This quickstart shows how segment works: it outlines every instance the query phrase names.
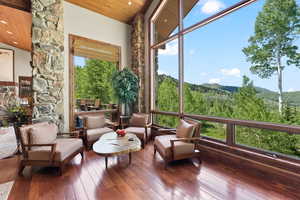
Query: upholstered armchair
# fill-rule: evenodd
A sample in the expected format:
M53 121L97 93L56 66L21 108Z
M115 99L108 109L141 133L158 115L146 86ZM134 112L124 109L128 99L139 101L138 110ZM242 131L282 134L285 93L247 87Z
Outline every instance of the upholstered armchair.
M154 144L154 156L157 150L165 162L165 168L169 162L176 160L186 159L188 158L199 157L200 153L198 148L198 144L200 139L200 132L201 126L200 122L189 119L180 120L178 127L175 129L160 129L158 130L162 135L155 137ZM176 134L173 133L176 132Z
M19 174L22 174L23 170L26 166L51 166L60 168L60 175L63 173L64 167L66 163L73 159L76 155L80 153L83 159L83 144L82 139L79 138L79 132L62 133L58 133L58 127L54 124L50 124L46 122L30 125L22 126L20 129L20 139L22 148L22 152L23 156L20 165Z
M134 113L130 119L129 122L129 127L125 129L126 131L127 132L135 134L141 141L142 143L142 148L144 148L144 147L147 142L151 137L151 127L150 118L149 114L141 113Z
M100 113L102 114L83 116L83 139L87 149L91 149L92 146L94 142L96 142L102 135L106 133L112 132L114 131L111 127L111 125L106 123L105 117L104 114Z

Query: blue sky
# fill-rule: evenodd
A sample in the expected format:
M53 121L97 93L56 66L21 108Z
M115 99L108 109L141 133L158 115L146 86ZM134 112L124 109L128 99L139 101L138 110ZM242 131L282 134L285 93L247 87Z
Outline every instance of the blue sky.
M74 56L74 62L76 66L84 66L85 65L85 61L86 59L84 57Z
M185 48L184 49L185 81L198 84L209 83L217 83L224 85L241 86L242 80L242 76L246 75L251 78L256 86L263 87L277 92L277 77L275 73L270 79L261 79L249 71L250 63L247 63L246 58L241 50L247 46L249 37L253 35L255 19L259 11L261 10L265 0L258 0L258 1L231 14L224 17L197 30L187 34L184 39ZM210 16L220 10L230 6L239 1L236 0L203 0L195 6L189 14L184 20L184 26L187 27L196 23L205 18ZM177 49L178 45L177 41L171 41L165 50L159 50L159 73L167 74L177 78L178 76L178 60ZM300 69L293 66L288 66L284 71L283 87L285 91L300 91ZM299 46L300 42L296 41Z

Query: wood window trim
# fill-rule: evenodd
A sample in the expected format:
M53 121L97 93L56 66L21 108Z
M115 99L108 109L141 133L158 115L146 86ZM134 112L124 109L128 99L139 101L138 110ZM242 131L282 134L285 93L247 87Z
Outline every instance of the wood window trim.
M119 62L117 62L117 66L120 71L122 64L122 55L121 46L115 45L108 43L91 39L77 35L69 34L69 67L69 71L68 69L69 74L68 78L69 78L69 123L69 129L72 130L76 127L74 125L75 109L75 78L74 61L74 57L73 44L74 40L82 40L102 45L108 45L117 48L119 52Z

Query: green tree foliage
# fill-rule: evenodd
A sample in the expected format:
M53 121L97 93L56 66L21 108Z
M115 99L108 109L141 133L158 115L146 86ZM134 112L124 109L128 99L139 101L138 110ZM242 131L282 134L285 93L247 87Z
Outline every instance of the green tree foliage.
M243 85L239 90L238 92L233 95L233 100L234 98L233 105L233 118L240 119L250 120L263 121L270 119L271 115L266 106L264 100L256 96L256 91L253 85L253 83L248 77L244 76L243 79Z
M249 40L249 46L243 49L243 51L252 65L250 69L252 72L262 78L270 78L275 73L277 73L278 79L278 104L279 112L282 113L283 99L282 82L283 70L288 66L293 64L298 67L300 66L300 54L297 52L298 48L294 43L299 36L300 24L300 12L295 0L267 0L261 12L260 12L256 19L254 36L251 36Z
M81 99L100 99L101 103L107 104L110 103L115 103L113 94L112 81L112 76L115 71L118 71L115 63L108 62L95 59L87 59L85 67L76 66L75 71L75 94L76 98Z
M287 108L285 112L288 116L283 120L276 107L270 106L268 102L258 96L252 81L248 77L244 76L243 79L243 85L237 92L224 96L214 90L206 91L202 92L197 90L193 90L194 87L187 83L184 84L184 109L185 113L215 116L240 119L260 121L281 123L288 124L300 124L300 120L299 113L295 107ZM300 144L300 137L278 132L242 127L236 127L236 143L292 155L299 155L298 151ZM158 86L156 104L158 110L178 112L178 80L163 75L160 79ZM225 136L226 126L217 123L203 122L202 134L225 141L226 135ZM170 127L176 127L178 122L178 118L169 116L158 115L155 120L159 125Z
M169 111L178 112L179 108L178 84L172 80L173 79L167 77L161 82L159 84L156 95L157 95L156 99L156 109L158 110ZM178 123L178 119L175 117L159 115L157 116L156 117L156 121L157 121L163 126L171 127L175 127Z

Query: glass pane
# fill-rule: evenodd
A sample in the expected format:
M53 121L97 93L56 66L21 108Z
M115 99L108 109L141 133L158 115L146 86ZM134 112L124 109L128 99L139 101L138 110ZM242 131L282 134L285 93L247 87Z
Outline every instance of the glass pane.
M242 0L184 0L183 4L184 6L184 16L185 16L183 21L184 27L185 28L189 27L213 15L241 1Z
M154 44L164 41L172 35L176 34L178 31L178 24L179 26L178 17L178 0L168 0L163 8L158 15L154 22Z
M154 124L156 124L162 126L162 127L175 128L178 126L179 118L179 117L165 115L161 115L155 114L153 120L154 118Z
M293 57L298 55L300 41L296 26L289 25L291 29L283 34L289 35L285 42L280 43L284 47L279 51L286 52L285 56L280 57L283 71L283 78L281 84L283 89L282 96L283 103L279 104L279 80L277 70L277 58L273 52L277 49L273 45L280 41L276 36L282 32L275 33L277 29L272 29L272 24L281 24L273 21L279 21L290 12L285 11L281 11L280 15L274 17L273 9L264 9L264 7L278 7L281 5L276 1L258 1L254 3L188 34L184 36L184 66L185 92L184 101L186 113L200 114L240 119L273 122L278 123L300 125L300 68L296 65L300 58ZM285 46L292 50L291 54L286 51ZM261 48L265 43L269 44L265 48ZM283 107L279 113L280 104Z
M154 55L155 53L155 83L154 87L155 95L155 110L178 112L179 110L179 95L178 90L179 86L178 77L178 40L174 40L162 46L155 50Z
M300 135L290 135L286 133L281 132L277 132L259 129L242 127L240 126L236 126L236 143L260 149L266 150L292 156L299 158L300 158Z
M207 122L203 122L201 131L201 135L220 140L225 141L226 139L226 125L218 123Z
M109 107L113 106L113 104L117 104L117 100L113 94L112 81L112 75L117 69L117 64L112 62L97 60L99 59L89 59L82 57L78 57L74 57L75 73L75 86L76 108L76 112L79 111L93 110L105 109Z

